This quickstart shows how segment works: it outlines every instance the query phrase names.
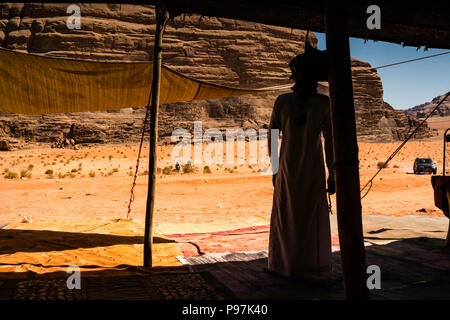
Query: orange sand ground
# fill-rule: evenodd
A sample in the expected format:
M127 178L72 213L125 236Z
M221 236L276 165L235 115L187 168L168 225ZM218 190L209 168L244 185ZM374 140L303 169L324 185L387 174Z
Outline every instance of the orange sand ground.
M76 223L52 222L34 222L25 226L21 224L13 224L1 231L0 252L0 278L15 278L28 271L39 274L66 271L69 266L74 265L78 267L83 271L96 272L103 270L112 274L116 271L140 271L133 266L141 266L143 259L143 244L142 235L144 231L142 225L131 219L115 219L105 223L81 222ZM159 267L166 266L182 266L175 256L181 256L181 251L174 241L166 237L155 234L154 238L153 259L153 266Z
M110 267L120 265L136 266L142 264L142 244L136 244L136 238L142 241L146 201L148 157L143 158L135 192L136 199L132 206L131 219L126 220L128 202L138 145L107 145L77 150L41 148L0 153L0 160L0 200L0 222L13 223L0 233L5 240L5 232L13 233L4 241L0 241L0 272L22 272L28 270L39 273L55 271L71 264ZM169 234L211 232L265 225L269 224L273 190L270 177L259 174L260 165L246 165L226 166L210 165L212 173L203 173L201 165L197 173L166 175L158 174L156 197L155 230L156 234ZM429 174L411 175L413 162L416 157L432 157L438 165L438 175L442 170L442 141L413 141L408 144L376 179L369 195L362 200L363 214L397 215L420 214L444 216L434 205L433 192ZM385 160L400 143L359 143L361 186L376 172L378 162ZM158 238L160 243L155 244L154 264L158 266L181 265L174 257L181 255L179 248L172 242ZM173 146L159 147L159 167L170 165L170 154ZM31 177L22 179L8 179L2 177L7 173L5 169L25 176L31 173ZM145 147L142 154L147 155L149 147ZM22 222L30 219L23 216L31 216L31 223ZM53 170L53 174L45 173L49 169Z

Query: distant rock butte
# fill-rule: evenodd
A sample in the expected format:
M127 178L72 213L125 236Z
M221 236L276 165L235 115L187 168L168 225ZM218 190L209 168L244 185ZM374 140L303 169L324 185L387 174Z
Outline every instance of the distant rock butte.
M418 118L425 118L437 105L440 101L444 98L445 94L444 95L438 96L434 98L429 102L415 106L404 111L409 115ZM450 116L450 97L447 98L431 116L434 117L443 117Z
M288 61L303 50L306 32L242 21L194 15L182 15L174 19L175 28L171 21L167 26L164 37L163 63L186 75L197 79L230 86L253 88L287 83L289 74ZM153 36L155 27L154 10L148 6L109 4L81 4L81 30L69 30L66 25L68 4L4 4L0 5L0 46L9 49L51 56L96 60L121 61L148 61L152 59ZM0 139L16 147L22 147L28 142L54 142L63 131L67 132L73 122L76 143L107 143L138 141L145 111L142 107L119 111L35 116L0 114ZM167 139L175 128L192 129L194 120L203 120L203 129L213 128L259 128L267 125L276 95L272 93L215 100L161 105L159 128L162 140ZM402 139L410 129L407 117L402 111L397 111L383 101L383 89L379 75L366 63L352 58L352 68L358 136L361 141L388 141ZM427 137L433 134L426 125L417 134L417 138ZM317 42L315 35L310 33L309 40L315 46ZM319 91L327 92L326 84Z

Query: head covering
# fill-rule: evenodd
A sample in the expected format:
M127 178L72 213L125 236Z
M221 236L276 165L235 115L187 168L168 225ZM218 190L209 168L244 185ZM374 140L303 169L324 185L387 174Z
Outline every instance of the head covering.
M327 52L319 50L315 48L306 40L304 53L300 54L293 58L289 64L292 74L290 78L291 79L295 78L297 74L303 73L306 77L310 77L314 81L328 81L328 69Z

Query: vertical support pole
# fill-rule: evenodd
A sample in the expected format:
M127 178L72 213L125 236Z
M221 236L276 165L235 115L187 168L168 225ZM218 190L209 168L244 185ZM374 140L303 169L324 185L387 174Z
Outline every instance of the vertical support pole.
M444 194L443 195L445 198L447 202L449 210L450 210L450 183L447 183L445 186ZM449 219L449 224L446 241L445 246L450 248L450 221ZM449 218L450 220L450 217Z
M449 127L444 133L443 150L443 174L441 175L445 176L446 174L446 144L449 140L450 142L450 136L446 134L450 129Z
M163 7L157 6L156 9L156 27L154 43L154 52L153 75L151 97L150 143L149 160L149 170L148 191L146 209L144 244L144 259L143 263L145 267L152 267L152 252L153 230L153 217L155 201L155 190L156 170L157 154L158 132L159 95L160 95L161 68L162 60L162 37L164 26L169 16L167 9Z
M445 177L446 173L446 143L450 141L450 135L447 134L450 129L449 127L444 133L443 152L443 174L441 175ZM447 200L449 211L450 209L450 185L448 184L447 183L444 196L446 197L446 202ZM450 221L449 219L449 224L446 241L446 247L450 247Z
M325 17L326 31L326 39L329 68L329 81L331 104L331 116L334 151L337 213L338 225L345 293L346 299L368 299L369 297L366 281L367 277L366 273L365 250L363 241L361 209L358 152L352 82L349 41L347 26L347 17L345 11L345 4L331 0L327 0Z

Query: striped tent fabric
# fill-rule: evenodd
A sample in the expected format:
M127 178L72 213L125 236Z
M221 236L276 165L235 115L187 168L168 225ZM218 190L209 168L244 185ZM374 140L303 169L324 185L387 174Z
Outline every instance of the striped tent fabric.
M125 108L146 106L151 92L153 63L147 62L99 62L49 57L0 49L0 112L20 114L36 114L67 113L97 111L114 110ZM288 89L291 85L285 85L255 89L241 89L218 85L196 80L163 66L161 76L160 104L220 98Z

